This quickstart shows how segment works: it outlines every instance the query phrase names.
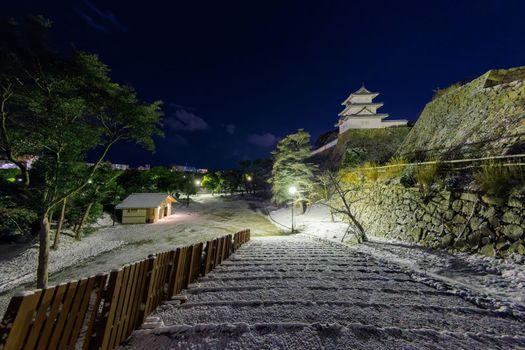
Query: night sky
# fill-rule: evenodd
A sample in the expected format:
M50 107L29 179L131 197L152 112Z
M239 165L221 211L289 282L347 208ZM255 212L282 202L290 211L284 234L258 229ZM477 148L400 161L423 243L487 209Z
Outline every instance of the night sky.
M213 169L235 167L239 160L267 157L278 139L301 128L311 133L313 141L321 134L332 129L342 108L340 103L363 83L371 90L382 93L376 100L386 103L380 111L397 118L414 120L437 88L477 76L492 68L506 68L525 65L525 1L364 1L257 1L253 0L235 1L103 1L99 0L41 1L3 1L1 15L21 19L28 14L41 14L53 20L52 43L62 51L72 42L80 49L96 53L111 67L113 80L134 86L144 101L164 100L166 138L157 140L157 151L153 155L137 147L117 146L108 158L115 163L163 165L185 164Z

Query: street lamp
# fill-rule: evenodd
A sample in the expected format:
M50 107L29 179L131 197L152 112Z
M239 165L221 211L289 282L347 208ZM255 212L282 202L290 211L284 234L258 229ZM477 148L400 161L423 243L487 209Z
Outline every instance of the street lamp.
M292 197L292 205L291 209L292 217L292 235L294 232L294 201L295 195L297 192L297 188L294 186L290 186L288 190L289 193Z
M252 177L249 175L248 174L246 178L248 182L252 181Z
M199 180L195 180L195 183L198 187L200 185L201 181Z

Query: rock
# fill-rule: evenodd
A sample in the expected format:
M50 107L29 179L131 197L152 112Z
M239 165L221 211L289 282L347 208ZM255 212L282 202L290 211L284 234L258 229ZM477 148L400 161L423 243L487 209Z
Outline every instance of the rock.
M462 193L460 197L463 200L472 202L476 202L478 200L478 196L477 194L469 193Z
M490 218L496 216L496 209L493 207L491 206L486 209L481 211L481 215L487 218Z
M481 234L478 232L473 232L468 238L467 240L468 242L471 247L475 247L478 246L481 240Z
M474 231L478 230L483 220L476 216L473 216L470 220L470 226L473 231Z
M498 206L502 206L505 202L504 200L500 198L487 195L483 195L485 196L482 196L482 199L485 203Z
M520 200L516 198L512 197L513 198L509 198L508 203L507 201L508 206L518 208L522 208L524 207L524 203Z
M514 240L518 240L522 236L524 232L523 228L517 225L508 225L503 228L503 234L509 238L513 239Z
M500 227L501 225L501 223L499 219L495 216L488 218L488 221L492 228L496 229Z
M457 199L453 201L451 206L452 208L455 212L459 212L461 209L463 205L462 201L458 199Z
M489 226L487 222L482 222L479 227L478 230L482 236L486 237L495 238L495 234L494 232Z
M444 248L449 247L451 244L454 238L454 236L452 234L448 234L444 236L441 241L441 246Z
M474 209L474 204L473 202L465 201L467 202L463 202L463 205L461 209L461 212L467 216L470 216L471 214Z
M494 248L492 244L487 244L483 246L480 251L481 254L489 257L493 257L495 256L495 252Z
M422 234L423 230L420 228L414 228L410 230L410 234L416 242L419 242L421 239Z
M446 210L443 216L446 221L450 221L454 217L454 213L455 214L453 210L449 209L447 210Z
M521 220L520 215L514 211L510 210L508 210L503 214L502 219L502 221L506 223L513 224L519 224Z
M452 220L452 222L458 224L462 224L466 223L466 218L463 216L459 214L457 214L457 216L456 214Z
M510 246L510 243L508 241L500 239L496 244L495 248L496 248L497 251L505 249Z

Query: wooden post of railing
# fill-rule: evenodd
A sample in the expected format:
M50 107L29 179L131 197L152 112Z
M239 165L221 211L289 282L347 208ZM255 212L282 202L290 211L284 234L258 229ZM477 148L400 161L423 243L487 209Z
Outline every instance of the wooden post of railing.
M148 315L147 313L146 305L150 294L153 287L152 285L153 271L154 270L156 257L154 255L150 255L147 260L147 264L145 282L144 286L145 286L142 297L141 302L140 308L139 319L143 322Z
M206 244L205 251L205 255L203 264L203 268L201 271L202 275L204 275L208 274L211 270L213 266L212 253L213 255L213 242L215 241L207 241Z

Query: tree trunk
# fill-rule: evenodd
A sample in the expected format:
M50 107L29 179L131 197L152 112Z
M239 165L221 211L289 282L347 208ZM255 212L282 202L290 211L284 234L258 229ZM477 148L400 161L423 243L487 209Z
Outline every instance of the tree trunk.
M49 252L50 248L49 245L49 241L50 225L48 219L48 213L46 212L40 217L39 244L39 252L37 274L37 288L46 288L48 283L48 274Z
M58 249L59 241L61 230L63 224L67 202L67 198L65 198L63 202L63 203L59 219L55 233L52 249L54 250Z
M90 210L93 204L93 202L90 202L86 208L84 213L78 226L76 231L75 238L77 240L81 240L81 235L83 227L89 215Z

